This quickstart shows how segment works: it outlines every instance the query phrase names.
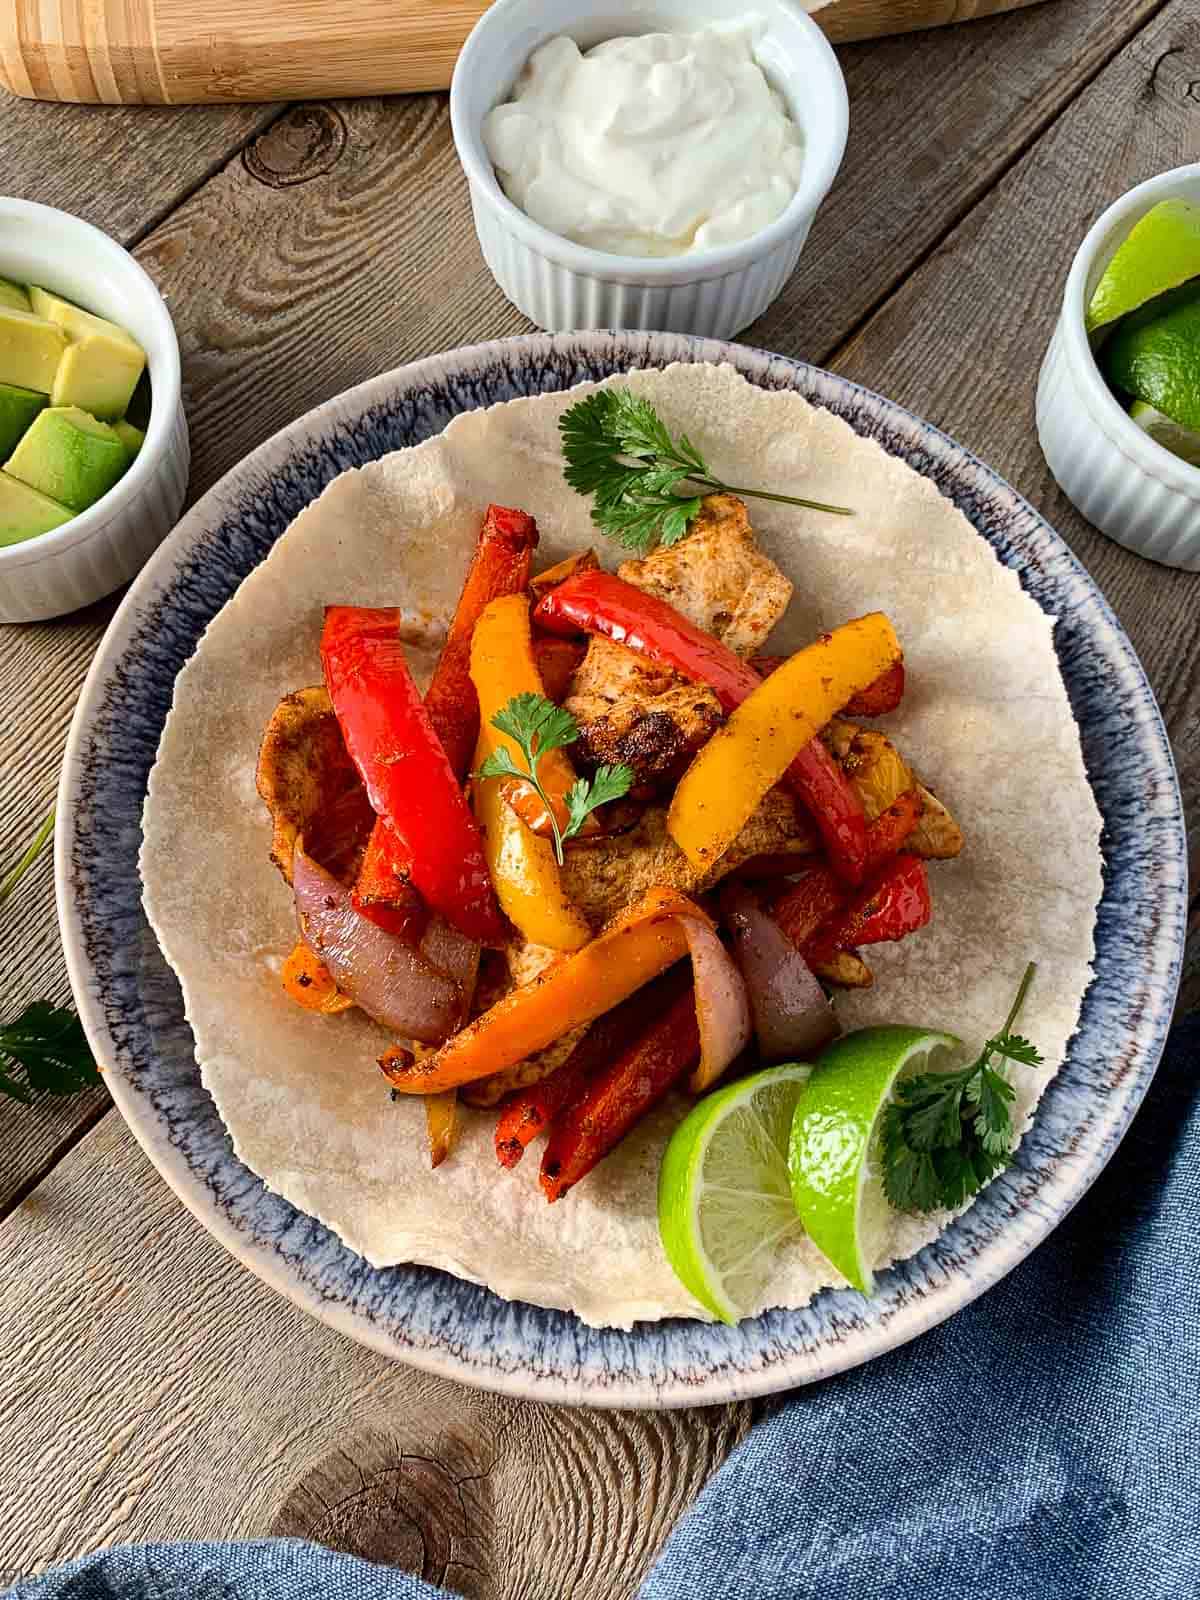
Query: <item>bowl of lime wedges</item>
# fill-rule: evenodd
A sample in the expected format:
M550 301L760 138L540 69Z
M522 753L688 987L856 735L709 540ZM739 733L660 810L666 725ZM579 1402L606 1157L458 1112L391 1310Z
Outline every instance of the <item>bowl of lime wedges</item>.
M1037 426L1044 455L1062 490L1088 520L1118 542L1150 559L1187 570L1200 570L1200 163L1167 172L1133 189L1102 214L1079 248L1066 283L1062 310L1042 368L1037 397Z

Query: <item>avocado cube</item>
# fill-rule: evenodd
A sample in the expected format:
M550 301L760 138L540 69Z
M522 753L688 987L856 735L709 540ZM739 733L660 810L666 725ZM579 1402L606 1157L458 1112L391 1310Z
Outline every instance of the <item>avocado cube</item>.
M54 407L77 406L104 420L115 420L123 416L145 365L145 352L127 331L112 322L88 312L37 286L30 286L30 299L34 312L60 327L70 342L57 371L50 401Z
M0 278L0 306L29 312L31 308L30 300L27 291L23 286L5 278Z
M18 386L0 383L0 463L6 460L36 416L48 404L46 395Z
M50 408L39 413L5 466L4 471L77 513L86 509L107 493L129 466L128 448L111 427L77 408Z
M14 544L52 530L71 520L73 515L72 511L0 470L0 547Z
M54 323L31 312L0 306L0 382L34 390L48 395L52 390L60 361L68 343L65 333Z
M130 462L138 455L145 438L145 432L126 420L120 420L111 425L114 431L122 441L126 448Z

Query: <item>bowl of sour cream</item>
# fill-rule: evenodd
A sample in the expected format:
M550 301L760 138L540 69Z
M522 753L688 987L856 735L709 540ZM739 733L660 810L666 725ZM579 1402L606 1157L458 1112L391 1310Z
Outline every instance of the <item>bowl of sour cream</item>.
M845 83L835 55L799 0L759 0L749 7L726 0L590 0L494 0L463 46L451 86L451 119L456 148L467 176L480 248L501 290L532 322L549 331L624 327L730 338L766 311L794 269L814 217L841 164L849 125Z

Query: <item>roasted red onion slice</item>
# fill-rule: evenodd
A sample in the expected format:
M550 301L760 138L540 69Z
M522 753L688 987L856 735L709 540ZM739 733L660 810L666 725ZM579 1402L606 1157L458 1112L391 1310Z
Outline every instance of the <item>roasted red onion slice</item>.
M687 937L693 969L696 1012L701 1042L701 1059L689 1081L690 1088L698 1094L713 1084L749 1043L753 1030L751 1010L746 986L736 964L707 920L698 915L677 918Z
M728 885L721 894L722 916L733 935L736 955L748 991L760 1055L765 1062L804 1059L822 1048L841 1032L837 1018L807 962L781 928L763 911L752 894L742 886Z
M340 989L352 998L368 1015L400 1036L434 1044L445 1041L465 1020L466 996L465 982L432 964L432 950L418 949L377 926L352 908L349 890L308 855L298 840L293 857L293 886L301 936L328 967ZM442 953L447 942L434 938L431 944ZM460 971L466 962L460 951Z

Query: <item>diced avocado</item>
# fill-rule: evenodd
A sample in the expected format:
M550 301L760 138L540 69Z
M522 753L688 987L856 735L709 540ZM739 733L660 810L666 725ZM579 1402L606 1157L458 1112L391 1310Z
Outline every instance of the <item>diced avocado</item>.
M27 312L31 310L29 295L23 286L7 279L0 278L0 306Z
M44 409L36 418L4 467L5 472L78 513L93 504L117 482L128 466L130 458L125 444L112 428L76 407Z
M0 547L14 544L52 530L71 520L74 512L0 470Z
M113 430L122 441L125 446L131 463L139 452L145 439L145 433L124 419L112 424Z
M30 287L30 299L34 312L60 327L71 343L60 363L51 395L53 407L77 406L104 420L115 420L125 415L131 396L145 365L145 352L126 330L34 285Z
M27 388L0 383L0 465L8 458L35 417L48 404L46 395Z
M52 390L61 358L67 347L67 337L61 328L52 322L28 311L0 306L0 382L6 383L48 394Z

